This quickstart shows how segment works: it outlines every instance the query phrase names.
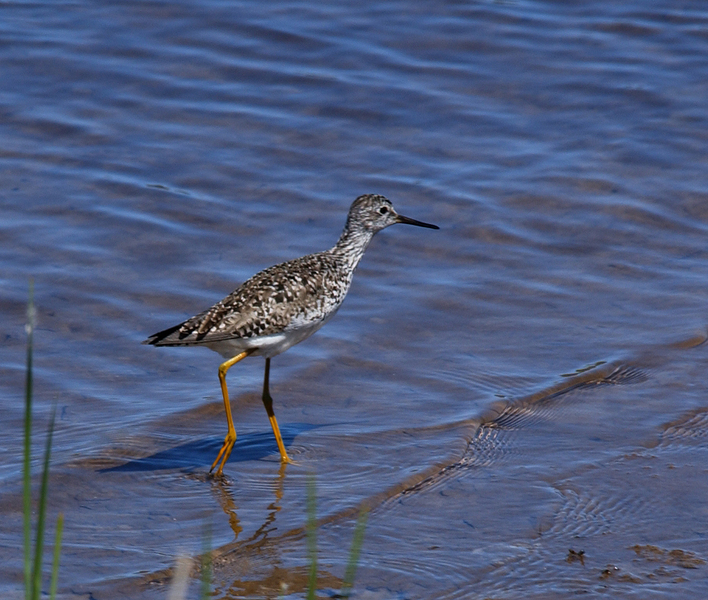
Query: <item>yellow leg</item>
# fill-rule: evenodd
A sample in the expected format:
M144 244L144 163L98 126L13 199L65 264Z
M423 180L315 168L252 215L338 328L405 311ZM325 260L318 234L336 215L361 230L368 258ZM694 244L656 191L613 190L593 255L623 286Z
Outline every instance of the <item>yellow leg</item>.
M266 358L263 392L262 399L268 415L276 440L280 454L282 463L292 463L286 452L277 421L272 407L273 401L269 393L269 382L270 358Z
M221 364L218 371L226 414L228 430L223 445L210 469L210 473L218 463L219 465L216 475L221 477L224 466L230 455L236 440L236 434L233 422L228 392L226 382L226 373L230 367L247 357L252 351L247 350Z

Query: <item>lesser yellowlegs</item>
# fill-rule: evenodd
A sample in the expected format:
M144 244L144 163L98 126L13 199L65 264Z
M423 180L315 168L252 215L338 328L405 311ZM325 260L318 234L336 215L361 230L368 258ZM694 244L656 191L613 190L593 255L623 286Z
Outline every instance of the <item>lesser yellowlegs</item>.
M287 455L273 410L269 387L270 359L310 336L334 316L347 294L355 270L373 236L379 231L393 224L401 223L436 229L440 228L398 214L388 199L381 195L359 196L351 205L342 235L332 249L279 264L259 272L214 306L182 323L151 336L142 343L158 346L186 346L201 345L217 352L227 359L218 369L228 428L224 442L209 472L218 465L217 475L221 475L236 440L225 376L229 368L248 356L259 355L266 357L262 398L276 439L282 462L291 462Z

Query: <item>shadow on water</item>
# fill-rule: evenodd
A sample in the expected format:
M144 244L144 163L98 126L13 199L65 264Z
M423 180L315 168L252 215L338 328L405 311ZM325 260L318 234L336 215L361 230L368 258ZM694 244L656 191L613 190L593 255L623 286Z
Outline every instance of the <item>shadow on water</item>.
M149 456L134 459L120 465L99 469L98 473L156 471L174 469L195 469L211 466L224 440L211 438L204 438L199 440L191 441L165 450L159 451ZM271 431L265 432L239 434L228 462L234 463L260 460L277 453L277 448ZM285 446L289 448L297 436L322 426L311 425L306 423L294 423L281 428L281 432Z

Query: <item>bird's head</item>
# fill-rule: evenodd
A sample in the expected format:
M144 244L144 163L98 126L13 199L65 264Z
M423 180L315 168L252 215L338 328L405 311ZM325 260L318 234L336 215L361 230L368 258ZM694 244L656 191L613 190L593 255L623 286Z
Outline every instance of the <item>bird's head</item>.
M363 229L370 232L375 233L391 225L399 223L407 224L434 229L440 229L435 225L421 222L398 214L390 201L382 195L374 194L365 194L357 198L350 207L346 226L351 229Z

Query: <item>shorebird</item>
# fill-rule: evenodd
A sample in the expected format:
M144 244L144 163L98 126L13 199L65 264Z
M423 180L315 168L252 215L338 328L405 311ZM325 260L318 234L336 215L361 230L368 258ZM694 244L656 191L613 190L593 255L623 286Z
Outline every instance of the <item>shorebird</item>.
M307 338L329 321L339 309L349 289L356 268L371 240L377 232L391 225L400 223L435 229L440 228L398 214L389 200L382 195L367 194L358 197L351 205L343 232L333 248L276 265L259 272L211 308L179 324L151 336L142 343L158 346L204 346L218 353L227 360L220 365L218 372L227 420L227 433L222 446L209 471L218 466L216 475L220 477L236 440L225 374L234 365L249 356L265 356L265 370L262 397L283 463L292 462L287 455L273 409L273 401L269 392L270 359Z

